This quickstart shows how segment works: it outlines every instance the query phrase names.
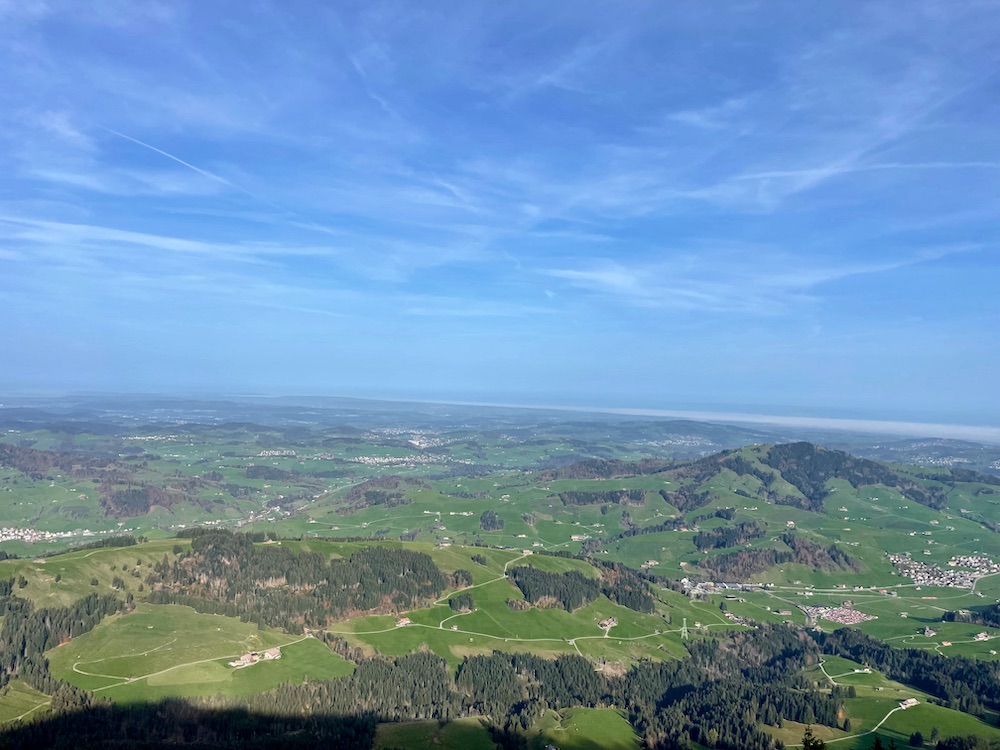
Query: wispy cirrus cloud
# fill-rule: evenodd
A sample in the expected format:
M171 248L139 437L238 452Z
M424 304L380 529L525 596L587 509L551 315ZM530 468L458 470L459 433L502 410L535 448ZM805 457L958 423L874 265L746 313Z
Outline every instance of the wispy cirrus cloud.
M126 230L110 227L29 219L21 217L0 215L0 225L7 225L8 229L4 234L8 240L56 249L61 248L87 249L103 254L113 253L123 248L133 248L201 256L217 259L251 261L268 257L304 256L323 256L336 252L329 247L280 245L261 242L223 243Z
M988 4L916 0L901 14L896 3L877 0L847 11L788 1L719 10L707 3L679 6L521 2L435 7L375 2L298 10L262 0L251 14L232 14L206 3L4 3L0 0L0 67L9 72L0 91L0 246L0 289L15 325L41 319L55 331L117 319L175 337L165 319L145 312L145 301L184 318L184 308L212 310L184 321L219 340L238 339L245 318L280 342L282 325L329 349L399 346L408 361L442 358L451 330L467 341L537 341L539 372L579 371L587 357L628 335L691 346L690 328L722 350L724 335L784 346L782 366L801 374L796 347L829 348L828 365L851 351L851 333L872 328L850 316L875 305L886 322L911 314L942 321L939 331L992 330L984 319L996 293L986 288L1000 270L984 238L996 234L1000 137L995 128L995 45L1000 19ZM310 358L304 342L288 354L301 371L335 362L332 354ZM478 362L520 355L484 344ZM249 348L234 344L234 361L255 361ZM365 345L357 328L383 332ZM374 369L360 378L390 377Z
M715 252L706 249L674 253L674 257L652 262L627 264L607 259L586 264L584 268L552 268L539 270L542 275L561 280L569 285L614 301L620 301L637 307L715 312L734 312L775 314L805 301L815 301L818 287L855 277L886 273L937 260L956 254L980 251L983 245L931 248L894 260L848 263L799 258L769 248L748 246Z
M747 96L728 99L718 104L699 108L682 110L668 114L667 119L674 122L706 130L719 130L732 128L739 121L739 117L745 110L749 101Z

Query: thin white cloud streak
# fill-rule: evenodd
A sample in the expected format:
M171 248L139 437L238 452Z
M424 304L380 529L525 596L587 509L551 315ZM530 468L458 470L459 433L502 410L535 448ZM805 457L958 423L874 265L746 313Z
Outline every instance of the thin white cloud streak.
M466 318L511 318L544 315L551 315L557 312L556 308L520 304L503 301L476 301L453 298L424 298L418 303L405 304L407 297L402 297L399 301L404 302L403 312L409 315L421 317Z
M727 129L732 127L736 116L745 110L750 100L748 96L727 99L719 105L678 111L666 115L669 121L711 131Z
M298 226L320 232L330 231L318 222L309 220L291 222L290 217L296 217L305 218L301 213L281 205L214 173L190 163L181 158L138 139L103 126L99 126L103 130L150 150L182 165L207 178L245 195L262 204L285 214L279 221L294 223Z
M824 264L820 261L806 261L767 248L749 247L745 253L752 253L752 260L735 259L732 253L676 253L674 258L653 262L627 264L617 261L592 262L586 268L551 268L538 270L541 275L562 280L572 287L638 307L695 310L722 313L742 312L772 314L816 297L814 290L818 287L852 277L886 273L953 255L981 250L981 244L927 249L908 257L877 263L854 263Z
M481 240L457 235L435 243L431 240L419 241L377 232L360 232L349 229L323 231L327 235L338 238L335 242L316 244L293 240L262 242L247 241L216 242L87 224L51 221L0 213L0 228L6 227L0 238L26 249L33 248L36 256L43 251L59 259L71 258L82 263L94 258L117 257L137 260L136 256L126 253L134 248L200 258L205 263L232 261L248 264L275 266L294 259L309 258L332 264L324 275L337 268L358 280L371 280L403 284L418 271L454 265L479 265L495 261L494 257L486 253ZM323 229L303 222L303 229L319 232ZM260 221L270 222L269 216Z
M328 247L257 243L217 243L99 226L29 219L17 216L0 215L0 222L23 228L9 234L12 239L60 248L93 251L105 251L109 245L122 245L222 259L251 261L258 257L307 256L327 257L336 254L335 250Z
M402 122L402 119L394 107L392 107L386 99L376 93L371 86L368 73L358 55L349 55L347 57L358 76L368 98L374 102L388 115L398 121Z
M36 118L38 124L46 131L56 136L63 141L85 151L92 151L94 147L93 141L73 125L68 114L61 111L47 111L38 114Z
M99 169L92 167L86 171L44 167L34 167L24 171L26 176L51 183L111 195L208 196L218 194L218 185L177 170L173 172L157 172L132 169Z
M231 312L244 308L265 309L299 315L347 320L372 320L371 310L394 310L397 316L419 319L512 319L557 314L559 309L501 299L465 299L455 296L406 293L385 285L363 290L354 285L335 285L328 279L311 281L294 275L285 275L269 280L255 274L234 270L231 264L223 269L180 263L170 263L163 260L137 268L88 259L81 263L69 263L50 269L43 279L35 275L24 280L23 290L36 302L63 300L70 296L79 301L83 296L98 297L106 303L110 300L175 303L179 299L190 301L197 299L199 307L224 309Z
M150 150L186 167L191 170L209 179L220 183L230 188L238 190L256 198L253 194L236 186L228 180L220 176L196 166L170 153L137 139L110 128L99 126L102 130Z
M847 165L839 167L824 167L812 169L801 169L770 171L751 173L738 176L734 180L753 180L777 178L820 178L825 179L845 174L860 173L876 171L939 170L981 169L994 170L1000 169L1000 162L978 161L966 162L882 163L865 165L861 164Z

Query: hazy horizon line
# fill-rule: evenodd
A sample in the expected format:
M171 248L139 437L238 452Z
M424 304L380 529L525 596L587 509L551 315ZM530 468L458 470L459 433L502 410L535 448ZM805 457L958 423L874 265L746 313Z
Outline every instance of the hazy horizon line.
M848 418L772 415L751 413L661 409L630 407L607 407L535 405L481 402L459 402L417 401L416 403L435 403L456 405L513 408L638 416L682 418L693 421L789 427L875 434L899 435L911 437L956 439L987 443L1000 444L1000 427L940 423Z
M418 398L317 394L276 394L244 392L238 393L207 392L183 394L151 391L94 391L6 394L12 398L59 398L117 396L189 399L313 399L336 398L361 401L483 407L613 415L636 417L672 418L727 424L771 426L904 436L908 437L953 439L1000 445L1000 426L900 420L886 420L852 417L797 416L736 411L719 411L696 409L670 409L639 407L587 406L576 404L552 404Z

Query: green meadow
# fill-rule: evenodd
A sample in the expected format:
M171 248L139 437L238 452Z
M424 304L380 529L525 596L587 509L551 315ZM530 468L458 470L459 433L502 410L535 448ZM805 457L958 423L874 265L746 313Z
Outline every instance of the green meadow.
M837 685L854 687L858 697L845 699L845 717L851 720L850 732L817 725L813 726L814 735L825 741L836 740L836 748L851 750L866 750L874 740L873 729L882 737L884 743L894 740L900 748L906 746L912 733L919 730L928 742L935 726L941 738L954 735L977 735L992 740L1000 740L1000 728L996 727L998 716L992 713L988 722L971 715L935 704L932 697L921 691L887 678L880 672L845 658L826 655L822 664L811 667L804 672L820 689ZM767 731L790 746L801 741L804 726L787 720L781 728L763 727ZM918 705L899 711L900 702L909 698L918 699Z
M528 731L529 750L541 750L550 745L566 750L639 750L640 744L639 739L623 713L613 709L598 709L576 708L559 712L549 711Z
M42 714L51 701L50 697L19 681L12 681L0 689L0 725L6 724Z
M38 606L64 606L90 594L116 592L112 585L115 577L123 581L121 593L133 592L137 597L141 595L140 587L151 568L165 556L170 562L175 558L174 547L186 549L191 542L184 539L165 539L128 547L111 547L73 551L53 556L0 561L0 578L24 576L28 583L23 589L18 589L18 595L30 599Z
M51 671L57 677L120 702L140 702L171 696L252 694L287 681L303 681L308 678L327 679L349 674L354 667L317 640L269 630L261 631L254 625L218 615L201 614L183 606L139 604L134 613L107 618L93 630L48 652ZM228 661L244 653L276 647L281 647L281 658L240 668L229 667Z
M436 721L420 721L378 725L374 750L399 750L403 748L407 750L495 750L496 746L480 719L469 718L454 720L443 725Z
M695 601L669 590L658 591L655 611L650 614L639 613L611 602L604 595L571 613L559 608L514 610L507 603L522 601L524 596L510 581L502 578L465 590L473 597L475 611L459 615L445 607L409 612L413 625L395 628L395 618L377 617L354 620L344 632L350 640L380 653L403 654L427 647L456 665L464 656L493 651L529 651L548 654L577 653L597 661L629 664L641 659L683 658L685 654L680 631L686 620L692 637L704 636L715 630L739 629L711 603ZM597 569L580 560L533 555L514 559L517 565L532 565L551 572L579 571L589 577L598 575ZM619 623L606 634L597 625L613 616Z

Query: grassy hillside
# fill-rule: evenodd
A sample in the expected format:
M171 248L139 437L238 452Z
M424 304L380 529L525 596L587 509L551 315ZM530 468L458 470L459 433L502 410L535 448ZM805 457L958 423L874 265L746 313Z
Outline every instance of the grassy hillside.
M186 435L150 434L141 452L117 437L117 454L101 457L111 439L31 437L33 453L7 459L0 471L0 490L12 497L6 522L72 531L63 521L162 535L205 520L258 533L250 550L313 553L327 566L373 546L429 555L437 588L401 607L399 582L388 572L376 583L388 586L381 600L358 609L329 607L313 580L285 581L282 570L260 581L238 579L239 565L224 554L195 559L191 539L156 538L129 546L80 549L47 557L40 553L69 540L105 538L106 534L1 542L2 549L32 554L0 561L0 581L11 580L12 594L42 607L66 606L96 592L136 604L46 652L52 676L124 707L169 698L250 697L287 683L301 686L354 673L360 654L399 657L429 653L442 658L453 675L466 658L500 653L585 657L601 675L620 675L637 663L684 660L691 643L723 632L749 632L754 623L785 622L829 631L848 623L892 645L988 661L1000 660L1000 628L940 620L946 611L977 609L1000 599L999 487L993 478L967 472L883 464L804 444L750 446L686 461L646 460L620 449L607 458L526 470L517 463L552 455L553 445L462 439L446 446L386 436L341 436L321 447L309 431L289 448L289 433L267 430L245 444L251 428L235 426L198 443ZM842 706L850 731L822 726L816 734L842 748L866 748L874 729L902 744L912 731L1000 736L994 724L929 702L932 697L834 656L805 674L821 688L853 687L857 694ZM638 747L628 720L610 708L563 708L538 715L527 738L531 747ZM458 722L382 724L379 747L491 747L485 728L474 718ZM557 576L574 572L599 593L569 611L555 600L527 601L511 574L521 565ZM644 612L608 599L614 561L646 570L652 605ZM0 690L0 723L46 713L50 697L17 679ZM285 592L327 619L287 619L289 632L256 625L261 609L234 609L252 599L295 610ZM126 493L130 483L176 493L173 500L134 516L120 517L121 504L143 499ZM230 659L279 646L282 658L234 669ZM791 745L801 737L802 725L790 720L766 730ZM148 600L171 601L243 615L243 620ZM980 564L979 575L949 586L947 576ZM933 566L935 579L916 581L911 563ZM483 512L496 513L504 527L483 529ZM890 714L901 698L913 695L920 705ZM494 462L489 470L462 475L475 462ZM88 455L80 464L54 460L54 455ZM683 577L689 596L677 592Z
M170 696L212 695L248 695L265 690L287 681L302 681L308 678L325 679L351 673L353 666L314 639L261 630L254 626L229 617L196 613L187 606L140 604L133 613L106 619L94 630L48 652L51 670L54 676L118 702L142 702ZM282 658L242 668L231 668L229 661L251 651L261 651L280 646Z

